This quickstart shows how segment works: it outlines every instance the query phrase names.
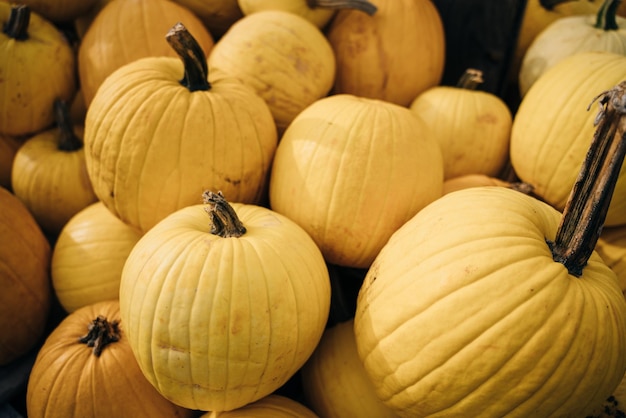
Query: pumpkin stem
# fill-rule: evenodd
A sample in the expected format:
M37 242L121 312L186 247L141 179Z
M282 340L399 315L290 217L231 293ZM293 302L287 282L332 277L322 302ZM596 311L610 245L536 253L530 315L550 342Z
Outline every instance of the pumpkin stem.
M71 152L79 150L83 147L83 143L79 137L74 133L74 126L71 119L69 109L65 101L58 99L54 102L55 119L60 135L58 150Z
M9 17L3 28L3 32L9 37L13 39L22 41L28 39L28 29L30 21L30 9L27 5L19 4L12 4Z
M600 108L594 123L597 128L577 179L568 198L554 242L547 241L552 251L554 260L565 265L569 273L576 276L580 275L595 247L601 232L626 151L626 80L594 98L590 105L597 101Z
M223 196L222 192L214 193L210 191L203 192L203 202L209 206L206 210L211 218L212 224L211 233L222 237L240 237L246 233L246 228L240 220L232 207Z
M602 29L606 31L615 30L619 29L616 19L617 10L622 0L605 0L602 5L598 11L595 25L594 26L595 28Z
M320 8L333 9L352 9L361 11L366 13L371 16L375 14L377 10L377 8L374 4L367 0L306 0L307 6L312 9Z
M179 82L191 91L204 91L208 90L212 87L208 81L208 66L205 54L202 48L196 40L189 32L183 24L179 22L170 29L166 35L166 40L175 51L183 62L184 66L184 76Z
M104 316L99 316L88 325L88 332L85 336L81 337L78 341L85 344L89 347L93 347L93 353L96 357L100 356L104 348L110 343L119 341L120 337L119 321L109 322Z
M460 78L456 86L460 88L471 90L476 90L477 87L484 82L483 76L483 72L481 70L469 68L464 73Z

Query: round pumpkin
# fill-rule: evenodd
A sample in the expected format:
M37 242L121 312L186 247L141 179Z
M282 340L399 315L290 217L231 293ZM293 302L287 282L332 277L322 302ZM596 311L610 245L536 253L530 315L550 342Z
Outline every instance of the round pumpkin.
M221 194L206 191L206 205L192 205L172 213L147 232L133 248L124 266L120 288L121 313L133 351L144 374L160 393L177 404L193 409L218 412L236 409L269 395L287 382L312 354L323 333L330 309L330 282L328 270L319 249L302 228L284 216L261 206L227 202Z
M358 355L354 332L354 320L350 319L339 323L327 329L313 354L301 370L303 393L307 404L322 418L374 417L379 418L397 418L395 412L384 405L375 392L373 384L370 380Z
M167 31L178 22L183 22L207 55L214 46L213 37L196 15L186 8L169 0L110 0L99 12L89 26L81 41L78 52L78 70L82 92L86 105L90 106L96 92L106 78L117 69L140 58L164 56L176 57L176 53L168 44L165 38Z
M26 405L29 418L60 417L68 418L99 417L137 418L143 416L157 418L192 418L195 413L175 405L158 393L142 374L130 348L124 325L120 320L119 303L115 301L105 301L86 306L68 315L52 331L39 351L29 377L26 395Z
M332 50L326 38L318 28L303 17L283 10L266 10L248 15L236 22L214 47L208 59L209 68L240 79L266 101L276 123L279 133L283 132L297 114L316 100L327 95L332 86L335 72L335 63Z
M581 52L562 60L545 73L533 86L522 100L513 120L510 147L510 161L515 172L522 181L531 185L535 194L559 210L563 209L594 134L595 106L589 107L593 97L626 78L626 56L604 52ZM621 172L605 223L608 227L626 223L626 166Z
M0 72L2 80L0 84L0 134L12 136L29 136L54 125L54 115L53 104L55 100L71 101L77 89L76 76L76 57L72 47L62 33L51 22L32 12L28 6L0 2L0 21L4 29L0 33Z
M16 196L4 188L0 187L0 268L0 349L0 365L5 365L18 358L36 345L44 333L52 298L49 273L50 257L51 250L49 242L30 212Z
M207 75L202 49L183 25L174 25L170 38L180 53L180 58L166 57L145 57L118 69L102 84L88 109L85 122L85 144L88 173L98 198L121 220L145 232L166 216L180 208L200 202L200 193L206 189L220 190L234 202L259 203L266 192L270 165L277 143L277 129L267 104L246 85L231 76ZM185 38L184 45L175 40L179 35Z
M479 89L482 80L482 71L468 68L456 86L435 86L419 94L410 105L410 109L422 118L431 129L434 138L440 145L443 157L445 179L471 174L482 174L494 177L499 175L508 162L509 146L512 122L512 115L506 103L496 95Z
M293 418L317 418L318 416L302 404L294 400L284 396L275 394L271 394L257 401L232 411L220 412L207 412L199 418Z
M124 223L109 211L102 202L95 202L75 214L65 225L58 236L53 249L51 263L51 276L53 289L59 302L66 312L70 313L81 307L105 300L114 300L119 298L119 287L123 266L130 252L142 235L139 231Z
M329 263L350 267L367 268L391 234L424 206L441 196L443 180L443 164L441 151L428 125L408 109L388 102L349 95L332 95L315 102L300 113L285 132L277 148L270 178L269 198L271 208L295 221L311 235Z
M443 75L445 56L445 37L443 23L436 7L431 0L374 0L370 2L378 8L372 16L357 10L339 10L326 32L335 55L337 69L332 92L336 94L349 94L388 101L406 107L422 92L439 84Z
M555 260L547 241L554 241L562 215L550 206L528 195L503 187L474 187L445 195L418 213L392 236L369 270L358 295L355 319L355 333L358 353L379 397L401 417L532 416L584 416L606 399L618 385L626 369L626 302L613 272L594 251L579 276L571 273L566 266Z

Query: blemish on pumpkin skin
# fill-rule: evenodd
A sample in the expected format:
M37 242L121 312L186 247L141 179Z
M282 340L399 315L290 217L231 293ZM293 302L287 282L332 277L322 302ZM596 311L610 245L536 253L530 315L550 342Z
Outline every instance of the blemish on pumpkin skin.
M488 113L477 117L477 122L480 124L488 124L490 125L495 124L498 122L498 118L492 114Z

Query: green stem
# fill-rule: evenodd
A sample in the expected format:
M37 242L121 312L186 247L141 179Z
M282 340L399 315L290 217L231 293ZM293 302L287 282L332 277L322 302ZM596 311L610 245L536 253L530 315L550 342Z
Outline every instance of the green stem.
M175 51L183 62L184 66L184 76L179 82L191 91L204 91L208 90L212 87L208 81L208 65L204 52L199 44L182 23L177 23L166 33L166 40Z
M361 11L366 13L371 16L375 14L378 8L368 0L306 0L308 7L312 9L318 8L335 9L333 10L346 9L352 9Z
M59 136L58 150L71 152L79 150L83 147L83 141L74 133L74 125L71 120L69 108L64 100L57 99L54 103L55 118L60 137Z
M246 233L246 228L240 220L232 207L226 200L221 192L215 193L206 190L203 194L203 202L209 206L206 210L210 215L212 223L211 233L224 238L231 237L240 237Z
M78 342L85 344L89 347L93 347L93 353L96 357L100 356L104 348L111 343L119 341L120 338L119 321L109 322L104 316L99 316L88 325L88 332L84 337L79 338Z
M28 30L30 22L30 16L31 12L28 6L21 4L12 4L11 6L9 18L3 27L3 32L9 37L13 39L22 41L28 39Z
M606 31L615 30L619 29L616 18L617 10L620 6L621 0L605 0L602 5L598 11L596 19L595 28L602 29Z
M483 71L471 68L466 70L457 83L456 87L471 90L476 90L477 87L484 82L483 75Z
M570 274L580 276L590 256L594 250L603 226L626 152L626 80L610 90L604 92L595 98L592 103L598 100L600 109L595 121L597 127L589 149L577 179L568 198L554 242L547 241L552 250L554 260L565 265Z

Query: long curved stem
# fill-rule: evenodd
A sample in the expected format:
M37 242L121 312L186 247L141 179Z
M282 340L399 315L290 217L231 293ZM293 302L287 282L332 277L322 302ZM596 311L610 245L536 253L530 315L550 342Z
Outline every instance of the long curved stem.
M618 8L622 0L605 0L604 2L598 11L596 19L595 27L606 31L615 30L619 29L616 18Z
M166 40L184 63L184 76L179 82L191 91L208 90L212 87L208 81L208 66L205 54L201 47L194 37L191 35L183 24L179 22L170 29L166 35Z

